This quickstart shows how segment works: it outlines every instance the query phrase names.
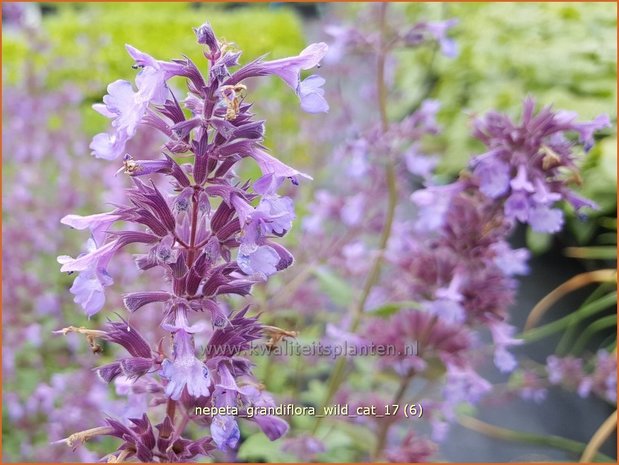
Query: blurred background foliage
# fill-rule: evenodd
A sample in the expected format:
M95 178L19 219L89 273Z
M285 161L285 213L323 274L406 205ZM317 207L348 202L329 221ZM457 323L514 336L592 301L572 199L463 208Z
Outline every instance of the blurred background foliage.
M442 102L439 119L445 130L434 150L442 156L442 172L445 178L453 177L481 147L470 136L470 118L491 109L518 112L524 95L533 94L539 103L577 111L583 121L609 111L613 126L592 151L586 163L583 193L597 201L603 208L599 215L590 222L570 221L571 240L579 244L597 244L601 227L613 233L601 241L612 242L616 231L616 201L616 4L584 2L576 3L415 3L399 5L404 23L458 17L459 25L452 31L460 52L453 61L439 57L437 49L427 48L401 53L392 90L398 103L388 110L396 118L413 110L428 96ZM88 136L105 129L107 121L89 108L106 93L106 85L117 79L133 79L132 59L123 51L126 42L160 59L168 60L185 54L199 64L203 62L190 29L208 18L218 35L237 44L243 50L242 63L268 52L273 59L297 53L313 40L331 40L322 30L332 17L352 18L360 4L241 5L237 4L141 3L38 3L41 16L31 29L3 27L2 57L3 93L33 73L43 76L45 88L51 92L70 85L82 96L79 106L82 127L73 129ZM327 158L330 154L312 151L312 141L298 137L304 116L297 110L296 98L280 80L271 80L250 93L260 117L268 120L266 145L295 167L310 166L313 157ZM322 381L309 381L309 388L299 394L299 384L285 382L303 369L301 358L289 360L284 368L269 358L258 359L258 374L272 392L311 403L324 396ZM32 343L17 347L16 365L22 367L11 385L26 397L41 379L47 379L62 367L53 365L64 346L64 339L53 339L42 354L42 363L31 364ZM327 437L330 455L318 459L348 462L356 457L354 442L371 441L366 430L348 424L349 431L330 431ZM283 461L292 459L270 443L262 434L252 434L242 445L238 458L249 460ZM16 432L10 434L11 424L5 414L5 457L18 458L23 438ZM325 280L333 299L345 298L350 289L328 276ZM548 238L529 235L529 245L541 253L550 246ZM46 273L54 273L56 251L42 253L40 263L46 263ZM64 288L66 314L81 315ZM318 338L318 328L308 328L300 337L304 343ZM296 430L309 430L308 418L293 417ZM330 370L330 363L322 360L316 370L321 377ZM38 445L48 444L42 429L32 435ZM4 153L2 167L12 170L11 153ZM57 321L42 321L46 334L56 328ZM69 288L71 280L58 273L59 286ZM275 369L289 369L288 376L271 376ZM299 241L299 228L294 228L291 240ZM355 373L361 383L366 373ZM64 124L51 119L50 127ZM90 156L86 150L75 158ZM64 359L64 370L72 361Z
M243 51L242 64L266 54L272 59L293 55L305 46L300 17L288 9L275 9L259 5L248 8L233 8L225 4L125 2L80 4L66 3L42 3L43 20L39 30L34 31L37 40L32 41L32 31L5 32L2 48L4 83L13 84L24 78L26 68L34 68L34 72L44 72L48 90L55 90L69 83L84 95L82 110L84 130L89 136L101 131L107 126L107 120L91 110L90 105L100 102L108 84L118 79L134 80L136 72L132 67L133 61L124 49L125 44L129 44L159 59L166 60L187 56L200 66L205 62L190 30L207 17L220 37L235 44L235 48ZM280 109L295 102L296 97L286 90L284 83L271 80L252 95L254 102L274 100L269 110L278 116L271 119L267 140L275 133L289 134L298 132L298 116L293 112L285 112Z
M415 53L402 52L395 82L400 103L389 110L394 116L409 112L428 96L442 102L441 118L446 134L436 152L444 154L442 164L444 173L454 175L480 147L469 135L471 118L489 109L512 111L517 110L524 95L533 94L540 104L550 104L578 112L584 121L616 107L616 5L607 2L505 4L497 3L415 3L400 5L407 21L434 20L456 17L460 21L453 33L460 52L455 60L437 59L437 48L422 49ZM84 91L88 105L100 100L105 91L105 84L117 79L131 79L135 75L129 55L119 52L128 43L161 59L169 59L183 54L200 63L200 52L188 30L206 16L220 36L235 43L244 51L242 62L264 54L277 58L296 53L305 44L304 30L328 42L329 38L320 30L320 19L335 9L343 16L352 15L360 4L243 5L237 4L141 3L122 3L64 4L40 3L44 14L39 40L33 43L19 34L5 33L2 47L4 83L13 83L22 78L25 65L46 71L46 83L52 90L69 82ZM614 134L594 149L588 162L589 173L584 174L599 181L585 184L585 194L594 196L606 211L612 211L616 202L616 138ZM253 98L256 102L272 101L267 137L285 140L285 136L298 133L298 114L280 110L295 100L280 81L262 87ZM84 111L86 132L99 132L106 122L93 111ZM307 162L307 148L284 144L281 148L296 149L296 163Z
M598 2L552 3L517 4L489 3L422 3L405 5L409 18L433 20L459 18L453 34L458 44L459 56L453 60L440 59L437 48L412 54L403 52L397 78L400 106L391 109L394 114L405 114L427 96L441 101L440 119L444 126L443 137L436 153L442 153L442 170L450 176L461 169L472 154L481 153L480 143L470 137L472 118L492 108L517 116L523 96L532 95L540 105L551 105L577 112L584 121L602 113L610 113L611 121L616 121L616 66L617 44L616 4ZM582 195L595 199L602 208L599 217L614 216L616 209L617 138L614 127L608 129L602 142L594 147L586 160ZM567 228L579 244L591 241L601 228L598 221L584 223L572 217ZM551 246L550 237L529 234L528 245L539 254Z

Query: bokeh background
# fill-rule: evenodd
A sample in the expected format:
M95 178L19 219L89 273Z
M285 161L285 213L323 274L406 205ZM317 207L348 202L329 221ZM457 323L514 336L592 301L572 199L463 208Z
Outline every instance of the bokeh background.
M219 36L236 43L246 61L266 53L274 59L295 54L311 41L330 41L324 26L354 19L365 4L268 4L120 3L66 4L2 2L3 137L2 156L3 214L3 461L55 461L94 460L111 447L104 441L73 451L49 442L98 423L102 410L108 414L126 413L122 389L102 385L90 369L99 362L80 338L53 336L51 332L68 324L96 326L122 307L119 295L137 277L130 259L116 263L114 295L108 292L108 309L88 322L68 291L73 279L59 272L55 256L79 249L84 235L60 226L59 219L69 213L103 211L105 205L120 199L127 180L113 175L119 166L90 156L88 146L91 136L105 129L106 121L89 108L105 94L107 83L136 75L123 48L126 42L163 60L185 54L198 62L200 54L190 29L207 19ZM584 2L536 4L489 3L409 4L397 5L405 21L460 19L452 34L460 49L456 59L442 59L434 46L398 56L390 83L397 102L388 108L390 115L402 115L415 109L423 98L437 98L442 104L438 119L444 130L432 149L441 156L439 172L447 180L456 175L480 148L470 135L470 117L493 108L513 112L527 94L539 101L578 112L583 120L605 112L616 122L616 4ZM579 272L615 265L616 203L616 136L613 125L587 158L582 192L603 206L598 215L581 222L572 217L559 238L518 230L513 244L529 246L535 253L531 275L524 279L512 321L521 327L532 305L557 285ZM477 413L485 422L530 433L538 439L504 441L457 425L439 451L442 460L574 460L574 454L544 444L543 435L558 435L586 444L595 428L617 407L598 399L583 399L557 388L542 406L521 400L481 405ZM273 80L251 90L256 112L269 123L265 143L292 165L313 175L316 182L304 185L297 194L300 225L315 192L337 176L328 166L335 146L347 136L337 112L313 117L288 110L297 100L281 82ZM304 403L319 398L331 364L321 360L306 366L300 359L258 360L257 371L271 392ZM270 299L293 278L285 274L267 289L259 289L255 304L268 307L267 322L301 330L307 342L322 336L325 321L338 319L332 307L299 314L292 299ZM356 460L363 437L357 430L333 428L324 439L327 451L316 456L323 461ZM326 88L328 101L337 106L364 76L364 60L351 61L343 74L325 65L320 73L331 78ZM238 459L256 461L294 461L295 457L259 434L244 432ZM310 283L337 303L349 292L326 265ZM144 133L128 148L156 159L160 141L156 134ZM286 240L299 253L297 267L307 263L303 229L297 226ZM591 289L570 296L547 317L558 318L579 306ZM522 356L548 353L557 341L542 341L522 349ZM596 246L593 256L565 257L567 246ZM369 106L358 102L345 109L367 119ZM615 332L616 322L593 337L601 345ZM292 429L301 433L311 428L306 419L295 418ZM613 440L602 451L614 457Z

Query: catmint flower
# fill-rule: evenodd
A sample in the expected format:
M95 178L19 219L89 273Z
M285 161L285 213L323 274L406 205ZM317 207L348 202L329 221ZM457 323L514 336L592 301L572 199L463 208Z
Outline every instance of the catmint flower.
M546 367L549 382L554 385L560 385L568 389L576 391L582 398L587 397L591 392L611 402L616 402L616 370L617 362L616 355L611 354L604 350L600 350L589 360L572 356L560 357L553 355L547 358Z
M591 122L581 123L575 121L576 115L571 112L553 112L550 107L544 107L535 115L535 102L529 97L523 104L522 122L518 125L505 115L493 112L476 121L475 136L488 146L489 151L471 160L471 169L481 192L491 198L504 200L504 211L507 218L529 224L535 231L553 233L559 231L563 224L563 212L555 206L559 200L565 200L578 210L584 206L594 206L591 202L580 203L568 187L567 171L578 177L577 157L567 135L571 132L576 132L586 152L592 147L594 133L610 125L608 117L603 114Z
M209 23L205 22L199 27L194 29L197 39L198 44L203 44L207 46L211 49L211 52L214 52L218 50L218 42L216 38L213 30Z
M254 148L249 155L254 159L260 168L263 175L254 185L254 190L260 194L270 194L275 192L285 179L290 179L296 185L300 177L305 179L312 180L312 177L304 173L298 171L286 165L273 156L258 148Z
M518 384L517 390L521 398L525 400L531 400L537 403L541 403L547 397L547 383L536 373L530 370L524 370L518 374L521 381Z
M101 243L104 241L108 228L115 222L121 218L121 216L112 212L97 214L87 216L71 215L67 215L61 219L61 223L62 223L78 230L89 229L93 237L94 243Z
M434 317L426 312L415 310L403 310L387 320L379 319L373 319L365 328L365 338L378 345L395 345L397 355L381 357L381 363L394 367L399 374L403 376L412 370L416 372L423 372L427 367L428 358L436 357L446 365L465 362L462 358L471 343L470 334L460 325L452 325ZM406 346L412 342L421 340L425 342L417 348L418 353L411 353L411 349Z
M321 89L325 81L317 75L312 75L301 82L301 71L316 67L327 53L328 47L325 43L316 43L309 46L301 52L298 56L269 61L257 60L240 69L227 80L225 84L235 84L242 80L250 77L274 74L278 76L295 91L301 102L301 106L303 110L311 113L324 112L328 111L329 107L323 96L325 92Z
M436 40L440 45L442 53L449 58L453 58L457 56L458 52L456 42L448 36L448 31L452 28L457 25L459 21L453 18L445 21L431 22L420 22L403 35L403 40L406 45L411 46L418 46L430 38Z
M166 388L166 395L175 400L179 399L184 389L186 389L188 394L193 397L208 396L210 384L209 372L205 364L195 357L195 350L192 336L183 329L180 329L174 333L174 347L173 360L164 360L162 366L162 376L168 380Z
M308 113L315 113L328 112L329 106L324 97L324 91L322 87L325 83L325 79L317 75L312 75L301 82L297 92L301 102L301 108Z
M128 410L143 415L127 425L108 417L105 425L67 437L67 444L108 434L123 440L118 450L107 457L118 462L134 456L141 461L152 461L154 457L176 462L207 454L212 448L234 449L241 439L236 417L192 418L188 411L190 405L215 405L246 406L274 403L267 393L248 390L246 386L254 382L251 363L240 355L264 335L256 318L247 317L248 307L233 314L221 299L231 294L247 297L253 285L292 265L294 256L276 241L290 230L295 216L292 198L279 196L276 189L288 178L296 185L301 177L312 179L267 153L263 145L264 121L253 121L243 79L275 74L284 80L300 96L302 108L308 111L326 111L321 78L311 77L301 82L300 73L317 65L328 49L325 44L312 44L296 57L271 61L257 60L237 70L239 54L225 51L207 22L195 30L198 43L208 47L203 56L209 61L209 75L205 78L191 60L160 61L128 45L127 49L139 71L133 84L120 80L111 84L102 104L95 105L95 110L111 119L112 132L95 135L91 147L95 156L112 160L124 153L120 172L130 176L133 185L112 212L88 216L66 215L61 222L78 229L89 229L92 235L87 252L75 258L58 256L62 272L80 272L71 289L89 316L103 309L105 298L102 290L113 283L106 270L110 261L131 243L142 249L134 258L139 270L159 269L166 279L168 288L136 289L124 295L123 304L136 320L147 317L142 308L148 305L150 315L159 309L158 322L167 335L152 346L139 330L125 321L107 323L103 330L67 327L61 333L75 332L85 335L94 353L104 350L96 341L100 338L121 346L130 354L95 369L102 381L120 383L132 380ZM144 160L125 152L126 144L143 125L156 129L166 136L162 158ZM251 418L271 441L287 433L288 423L272 415ZM185 440L174 416L178 410L208 428L198 440ZM233 168L243 157L254 160L263 173L258 180L238 180ZM163 422L151 427L148 408L144 413L145 393L151 396L149 405L168 404ZM167 82L174 77L186 78L188 96L183 102L191 114L187 115ZM192 163L179 164L174 156L192 154ZM203 351L196 350L195 336L208 341ZM128 229L118 231L112 227L122 222ZM159 183L158 176L171 182Z
M234 449L237 445L240 439L240 431L236 421L231 415L214 415L211 426L211 432L213 436L213 440L220 449Z
M115 243L111 242L102 247L98 248L94 239L89 239L87 243L87 248L88 252L81 257L75 259L65 256L58 257L58 261L62 264L62 271L80 272L69 291L75 296L74 301L82 306L88 316L92 316L101 310L105 303L105 297L104 288L113 284L113 280L106 269L114 250Z
M503 372L511 372L517 366L517 362L512 354L508 352L507 348L511 346L524 344L524 341L512 337L516 331L515 327L503 322L493 322L489 325L495 346L495 353L494 357L495 365Z

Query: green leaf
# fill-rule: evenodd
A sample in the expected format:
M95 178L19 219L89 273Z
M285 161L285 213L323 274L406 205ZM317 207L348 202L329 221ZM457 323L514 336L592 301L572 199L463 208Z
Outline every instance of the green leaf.
M368 312L368 316L375 316L383 318L387 318L396 313L403 307L415 307L419 305L417 301L403 301L401 302L393 302L387 303Z
M350 285L331 270L329 268L320 266L313 271L319 282L321 288L331 299L334 303L340 306L345 307L349 306L352 300L353 300L354 292Z
M617 246L592 246L590 247L572 247L565 250L566 255L574 258L587 259L617 260Z
M548 251L552 245L553 236L549 234L536 232L529 227L528 226L526 234L526 240L527 246L535 255L540 255Z
M238 456L242 461L253 462L282 463L295 461L294 456L280 450L280 443L275 443L271 441L261 432L250 435L239 447Z
M587 344L590 340L597 332L602 330L611 328L616 327L617 323L617 315L609 315L599 319L590 324L582 333L575 343L573 349L573 353L580 354L584 350Z
M575 322L582 320L595 314L617 303L617 292L615 291L580 307L579 309L568 315L560 319L539 327L531 329L518 336L528 342L535 341L559 332L563 330Z

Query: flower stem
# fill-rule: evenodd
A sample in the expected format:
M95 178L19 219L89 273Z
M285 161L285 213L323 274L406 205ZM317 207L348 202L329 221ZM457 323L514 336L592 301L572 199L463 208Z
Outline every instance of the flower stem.
M598 453L599 449L617 427L617 410L615 410L602 424L594 434L585 449L580 459L581 463L591 462Z
M359 327L367 300L373 287L378 281L380 277L382 262L392 230L397 202L397 182L395 161L389 158L386 163L385 170L386 183L388 188L388 203L384 226L381 235L378 250L368 274L359 299L350 311L352 318L349 332L355 332ZM383 131L387 131L388 127L387 106L387 88L385 82L385 67L387 51L385 44L387 2L379 4L379 22L381 33L381 41L379 45L377 61L377 85L378 105L381 124ZM323 406L329 403L342 382L346 361L346 357L339 357L330 378L326 396L323 402ZM317 431L322 417L317 417L314 425L313 432Z
M558 436L551 435L547 436L524 432L516 431L492 425L468 416L464 416L459 419L460 424L466 428L483 434L490 437L506 441L527 443L559 449L578 454L582 453L586 450L586 445L576 441ZM593 458L598 461L616 462L604 454L597 452Z
M396 417L386 417L378 432L376 447L374 451L373 461L378 461L379 458L384 448L386 441L388 432ZM409 384L413 377L414 372L410 371L408 375L402 378L398 389L390 405L399 405L401 402L408 388Z

